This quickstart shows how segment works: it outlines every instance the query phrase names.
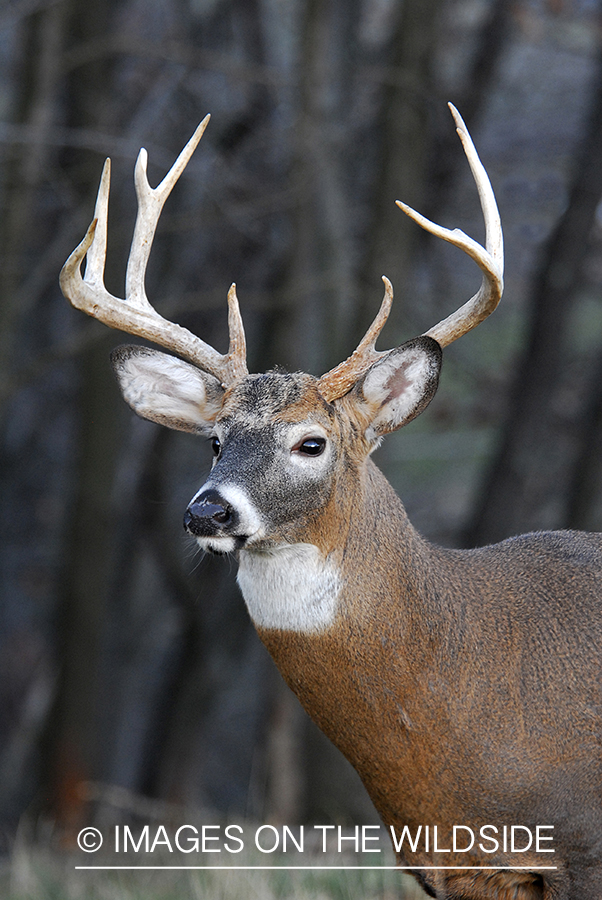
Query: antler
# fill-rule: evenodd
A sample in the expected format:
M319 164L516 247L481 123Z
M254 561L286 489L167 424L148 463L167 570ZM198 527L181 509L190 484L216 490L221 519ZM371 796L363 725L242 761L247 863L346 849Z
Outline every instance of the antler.
M492 187L486 172L480 160L464 121L455 107L449 102L449 107L455 120L457 132L460 138L477 187L484 219L486 235L484 248L459 229L448 230L430 221L400 201L396 201L397 205L424 229L462 249L476 262L483 272L482 284L477 293L460 308L425 333L436 340L443 348L478 325L495 310L502 296L504 263L503 238L500 217Z
M210 119L208 114L200 124L161 183L154 190L150 187L147 176L147 151L141 148L135 167L135 184L138 203L138 212L127 266L125 300L114 297L104 286L107 235L108 203L110 183L110 159L105 161L96 203L95 216L84 238L65 263L60 275L60 285L63 293L73 306L98 319L106 325L149 340L176 353L193 364L216 377L225 387L247 374L245 336L234 283L228 293L229 350L225 356L186 329L161 317L148 301L145 290L145 273L159 217L166 200L197 146ZM81 264L86 256L85 276L81 276Z
M476 262L483 272L482 282L478 292L456 311L425 333L444 347L474 328L496 309L503 292L503 238L499 213L491 184L477 153L467 128L456 108L450 102L449 106L478 190L485 223L486 237L484 248L459 229L448 230L432 222L399 200L396 204L411 218L426 230L462 249ZM390 282L384 277L386 294L378 314L367 333L351 356L321 378L318 384L321 394L330 402L346 394L361 376L384 353L374 350L376 340L386 321L391 307L392 293Z

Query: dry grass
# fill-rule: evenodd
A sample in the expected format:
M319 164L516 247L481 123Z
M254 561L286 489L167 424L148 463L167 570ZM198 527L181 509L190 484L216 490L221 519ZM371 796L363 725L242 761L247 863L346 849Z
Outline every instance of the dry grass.
M74 867L82 863L81 856L22 845L15 847L12 858L6 861L0 870L0 896L5 900L290 900L379 900L418 900L425 897L409 876L388 869L346 871L336 870L310 871L247 871L243 870L159 871L79 871ZM251 851L244 850L236 865L265 865L265 858L260 859ZM284 864L281 858L269 860L273 864ZM327 864L340 864L340 860L326 860ZM343 862L357 864L363 861L355 859ZM365 860L363 864L373 864L373 859ZM325 864L323 857L315 863Z

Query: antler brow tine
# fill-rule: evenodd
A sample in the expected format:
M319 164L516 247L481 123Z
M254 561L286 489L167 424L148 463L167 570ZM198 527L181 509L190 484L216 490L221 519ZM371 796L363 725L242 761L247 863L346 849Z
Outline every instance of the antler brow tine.
M141 148L135 167L135 184L138 203L138 212L127 266L125 300L114 297L104 286L110 177L110 159L105 162L98 192L94 219L84 239L72 253L63 267L60 277L61 290L71 304L109 326L149 340L171 351L218 378L225 386L247 374L244 330L233 285L228 293L230 344L228 353L224 356L186 329L162 317L149 303L145 290L145 274L158 221L164 204L198 144L210 119L208 114L199 125L165 177L155 189L151 188L147 176L147 152ZM85 276L81 276L81 266L85 256L86 260Z
M318 388L322 396L329 402L341 397L351 389L358 379L377 359L386 354L375 350L375 343L387 320L391 309L393 298L393 289L390 280L384 276L385 293L380 308L374 320L356 349L350 357L328 372L319 379Z

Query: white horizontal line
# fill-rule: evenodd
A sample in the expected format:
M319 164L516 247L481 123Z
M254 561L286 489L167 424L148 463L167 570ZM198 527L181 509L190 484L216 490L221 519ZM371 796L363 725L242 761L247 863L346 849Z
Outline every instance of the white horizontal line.
M281 871L306 870L395 870L403 871L428 870L468 870L507 871L526 870L531 871L556 870L558 866L326 866L237 866L221 866L217 865L203 866L172 866L166 865L162 866L144 865L139 866L117 865L93 865L89 866L75 866L75 870L208 870L212 869L221 870L239 870L243 871L256 870L277 870Z

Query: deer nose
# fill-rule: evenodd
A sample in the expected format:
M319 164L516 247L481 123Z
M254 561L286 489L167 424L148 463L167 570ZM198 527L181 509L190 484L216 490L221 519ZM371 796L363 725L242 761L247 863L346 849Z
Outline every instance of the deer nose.
M188 507L184 515L184 527L186 531L195 536L204 537L215 535L235 525L236 514L231 505L221 497L217 491L209 490L198 495Z

